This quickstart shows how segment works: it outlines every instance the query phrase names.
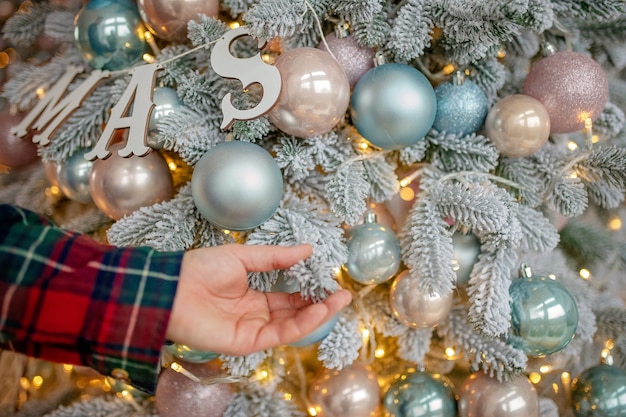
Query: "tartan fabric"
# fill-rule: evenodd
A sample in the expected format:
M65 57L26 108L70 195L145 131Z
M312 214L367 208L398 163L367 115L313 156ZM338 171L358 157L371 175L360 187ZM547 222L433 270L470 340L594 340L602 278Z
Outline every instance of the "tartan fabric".
M106 375L117 369L127 370L132 385L151 392L155 389L159 357L177 284L183 252L162 253L146 247L120 248L101 244L86 236L66 231L56 227L34 213L11 205L0 205L0 346L47 360L89 366Z

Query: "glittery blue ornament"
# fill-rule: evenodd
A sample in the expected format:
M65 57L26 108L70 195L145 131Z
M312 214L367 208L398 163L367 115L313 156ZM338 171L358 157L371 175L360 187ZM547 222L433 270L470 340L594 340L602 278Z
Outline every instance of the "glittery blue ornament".
M396 63L390 63L377 66L370 70L361 77L354 88L351 98L351 116L353 124L361 135L375 146L384 149L398 149L412 145L421 140L429 131L435 119L437 108L435 92L427 78L419 71L408 65Z
M572 398L571 402L574 413L578 417L626 417L626 372L620 368L608 365L597 365L586 370L572 381L571 390L571 394Z
M219 144L207 151L195 166L191 181L192 195L195 205L206 220L219 227L230 230L247 230L255 228L270 218L278 207L282 198L283 190L283 182L280 169L270 154L263 148L250 142L228 141Z
M479 86L470 80L463 80L460 76L456 76L452 82L445 82L440 84L435 88L435 92L437 100L437 112L433 128L440 132L462 135L467 135L475 132L480 129L483 124L488 113L489 103L485 94Z
M178 96L176 90L168 87L158 87L154 89L153 96L153 101L155 105L151 113L148 126L147 145L154 149L162 149L164 144L160 141L157 141L155 138L158 133L157 124L161 121L169 114L178 111L185 106Z
M401 262L401 248L396 234L390 229L376 222L376 215L371 211L365 214L365 222L351 229L348 233L347 245L348 253L348 259L344 266L350 277L359 283L369 285L382 283L393 277L399 269Z
M522 277L513 281L509 289L511 300L511 309L512 321L508 341L513 346L524 351L528 355L532 357L540 357L554 353L562 349L569 344L575 333L578 323L578 312L575 300L564 286L560 283L547 277L532 274L528 266L522 266Z
M57 165L56 170L56 177L59 187L65 196L71 200L83 203L91 203L93 202L89 187L90 175L94 162L86 160L84 156L87 150L82 150L75 153L66 161Z
M216 353L208 351L203 351L190 348L188 346L176 343L168 344L163 346L164 350L170 353L174 357L180 360L191 363L203 363L208 362L220 356Z
M144 39L144 34L147 30L143 25L136 3L128 0L91 0L77 13L74 24L74 35L78 48L82 53L85 60L90 66L97 69L116 70L128 68L142 60L143 55L149 51L147 44Z
M455 417L457 410L455 397L449 383L444 378L436 378L424 372L417 372L403 375L391 385L384 398L383 403L385 411L385 415L389 417Z

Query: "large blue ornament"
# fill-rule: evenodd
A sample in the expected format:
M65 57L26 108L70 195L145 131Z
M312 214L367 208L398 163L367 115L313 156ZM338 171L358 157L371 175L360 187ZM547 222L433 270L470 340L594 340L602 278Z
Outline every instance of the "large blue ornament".
M176 90L168 87L158 87L154 89L153 96L153 101L155 105L151 113L148 125L147 145L154 149L162 149L164 144L162 142L155 139L158 133L157 124L163 120L168 114L178 111L185 106L178 96Z
M418 142L428 133L432 126L436 116L437 106L435 93L428 79L419 71L408 65L396 63L391 63L378 66L370 70L361 77L354 88L351 98L351 112L352 122L360 134L372 144L383 149L398 149L412 145Z
M89 188L90 175L94 162L85 159L84 155L87 151L83 149L75 153L66 161L57 165L56 170L56 177L59 187L65 196L71 200L83 203L93 203L92 197Z
M578 323L578 312L575 300L564 286L558 282L547 277L532 274L529 267L522 266L522 278L513 281L509 289L511 300L511 309L512 321L508 341L513 346L522 350L531 357L542 357L556 352L567 346L574 336Z
M403 375L391 385L384 398L383 403L386 412L385 415L389 417L455 417L457 412L456 401L452 390L448 382L441 378L436 378L424 372L415 372L407 375Z
M283 192L283 182L280 169L270 154L261 147L250 142L230 141L220 143L208 151L195 165L191 183L193 200L200 213L210 222L219 227L230 230L247 230L255 228L270 218L279 206Z
M78 47L87 63L95 69L116 70L128 68L140 61L145 53L149 51L148 46L144 39L144 34L147 30L144 26L140 17L136 3L128 0L90 0L79 12L76 16L74 24L74 37Z
M436 131L460 135L464 136L475 132L481 128L488 113L489 107L489 103L485 94L480 87L472 81L463 79L458 76L451 82L445 82L439 85L435 88L435 92L437 101L437 112L433 127Z
M382 283L393 277L399 269L401 262L401 248L396 234L390 229L376 222L376 215L371 211L365 214L365 222L351 229L348 233L347 245L348 253L348 259L344 266L350 277L359 283L368 285Z
M167 344L162 347L174 357L180 360L191 363L205 363L211 361L219 356L219 354L209 351L203 351L195 349L189 348L188 346L176 343L171 344Z
M608 365L597 365L586 370L572 381L571 390L572 399L571 402L574 413L577 417L626 417L626 372L620 368Z

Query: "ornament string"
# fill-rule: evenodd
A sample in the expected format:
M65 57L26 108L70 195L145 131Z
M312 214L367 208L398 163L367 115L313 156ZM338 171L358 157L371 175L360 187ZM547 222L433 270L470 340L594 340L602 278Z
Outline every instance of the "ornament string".
M482 177L493 181L499 183L518 189L523 190L527 190L528 188L516 182L503 178L497 176L492 174L479 172L469 171L458 171L460 172L451 173L443 176L436 181L436 184L441 184L447 181L454 180L464 181L468 177L473 176Z
M222 374L207 378L200 378L185 368L180 364L176 362L172 362L169 366L171 369L185 376L191 380L197 383L204 385L208 385L228 383L236 383L241 382L246 380L246 378L229 375Z
M308 7L312 14L316 23L317 28L321 37L321 39L326 48L328 53L337 61L337 59L333 53L332 52L325 38L323 29L321 23L317 14L311 4L306 0L304 0L305 5ZM306 9L305 11L303 14L306 14Z

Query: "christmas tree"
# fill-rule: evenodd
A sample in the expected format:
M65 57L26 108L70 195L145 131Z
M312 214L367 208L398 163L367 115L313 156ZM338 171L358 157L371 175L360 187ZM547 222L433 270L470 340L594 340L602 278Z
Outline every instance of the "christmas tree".
M165 251L235 243L314 246L313 256L289 269L249 275L249 287L264 291L298 292L317 303L342 286L353 292L353 303L318 331L295 344L238 358L172 344L163 347L163 368L155 397L147 398L128 386L69 366L44 365L55 387L73 387L45 398L48 416L203 415L231 417L250 416L619 416L626 416L626 313L623 287L626 282L626 235L622 226L626 188L626 11L622 0L441 1L417 0L137 0L54 1L16 4L5 0L1 62L3 69L0 199L50 216L62 226L118 246L148 246ZM37 415L34 391L44 378L29 371L10 381L33 397L20 397L21 415Z

